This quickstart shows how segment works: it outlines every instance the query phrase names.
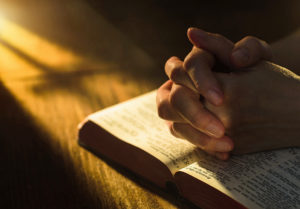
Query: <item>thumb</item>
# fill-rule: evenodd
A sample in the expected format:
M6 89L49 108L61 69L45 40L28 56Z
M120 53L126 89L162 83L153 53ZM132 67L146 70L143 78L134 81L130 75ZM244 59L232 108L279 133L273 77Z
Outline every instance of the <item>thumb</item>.
M271 47L264 41L255 37L251 36L247 36L235 44L234 48L233 49L231 57L231 61L235 67L239 68L243 67L247 67L256 63L262 59L269 60L271 60L272 56Z

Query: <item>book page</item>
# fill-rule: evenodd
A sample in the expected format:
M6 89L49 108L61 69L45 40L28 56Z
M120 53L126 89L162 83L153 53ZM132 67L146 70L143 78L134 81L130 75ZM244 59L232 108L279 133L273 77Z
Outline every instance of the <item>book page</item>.
M95 113L87 118L97 124L118 138L149 153L168 166L168 167L173 174L180 169L197 161L198 151L195 146L184 140L173 137L170 133L164 121L158 117L156 106L156 90L138 97L134 98L130 100L105 109Z
M300 209L300 149L296 148L291 148L282 150L258 153L240 156L233 156L230 160L225 162L217 160L209 156L201 158L198 162L184 168L180 171L187 173L219 190L249 208L254 209L261 209L259 208L270 209Z

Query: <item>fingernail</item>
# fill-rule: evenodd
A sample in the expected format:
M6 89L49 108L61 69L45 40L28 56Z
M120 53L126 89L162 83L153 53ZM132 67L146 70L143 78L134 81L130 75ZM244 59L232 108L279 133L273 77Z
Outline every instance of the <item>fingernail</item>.
M247 49L243 48L240 48L236 50L232 53L232 56L235 62L239 65L243 65L247 64L247 63L249 59L249 54Z
M212 122L208 124L206 128L206 132L210 135L214 137L218 138L223 136L223 130L222 126L217 123Z
M215 146L216 150L220 152L226 152L231 151L231 145L224 141L220 141L218 142L217 142Z
M219 105L221 104L223 100L223 96L222 92L218 91L220 90L211 89L209 91L208 89L207 96L207 100L211 103L215 105Z

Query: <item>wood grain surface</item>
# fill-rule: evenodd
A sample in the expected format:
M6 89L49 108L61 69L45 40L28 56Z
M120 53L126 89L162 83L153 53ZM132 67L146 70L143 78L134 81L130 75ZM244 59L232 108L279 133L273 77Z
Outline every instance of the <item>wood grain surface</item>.
M88 114L146 92L158 87L166 78L163 73L163 64L168 56L175 55L184 56L191 47L185 37L185 30L192 25L224 34L235 40L249 33L271 41L275 40L297 27L299 22L299 1L292 1L288 4L280 0L278 4L256 3L248 9L239 3L237 8L223 3L217 6L217 2L198 1L197 5L192 1L188 1L186 6L170 4L165 1L133 1L129 4L122 1L42 0L1 0L0 5L0 119L0 208L178 208L197 208L171 192L161 190L105 158L99 158L77 145L77 126ZM279 10L284 17L278 18ZM264 19L257 23L257 18ZM228 3L236 4L236 0ZM240 20L235 18L240 15Z

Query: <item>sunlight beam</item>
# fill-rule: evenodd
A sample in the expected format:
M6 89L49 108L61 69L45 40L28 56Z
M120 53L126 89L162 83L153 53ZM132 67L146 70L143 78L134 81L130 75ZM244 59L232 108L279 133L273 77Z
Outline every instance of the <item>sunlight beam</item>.
M0 37L2 41L7 43L15 48L19 50L23 53L31 57L37 61L52 68L62 68L62 67L66 70L80 62L80 57L76 55L71 51L61 47L39 36L4 18L4 16L0 14Z

